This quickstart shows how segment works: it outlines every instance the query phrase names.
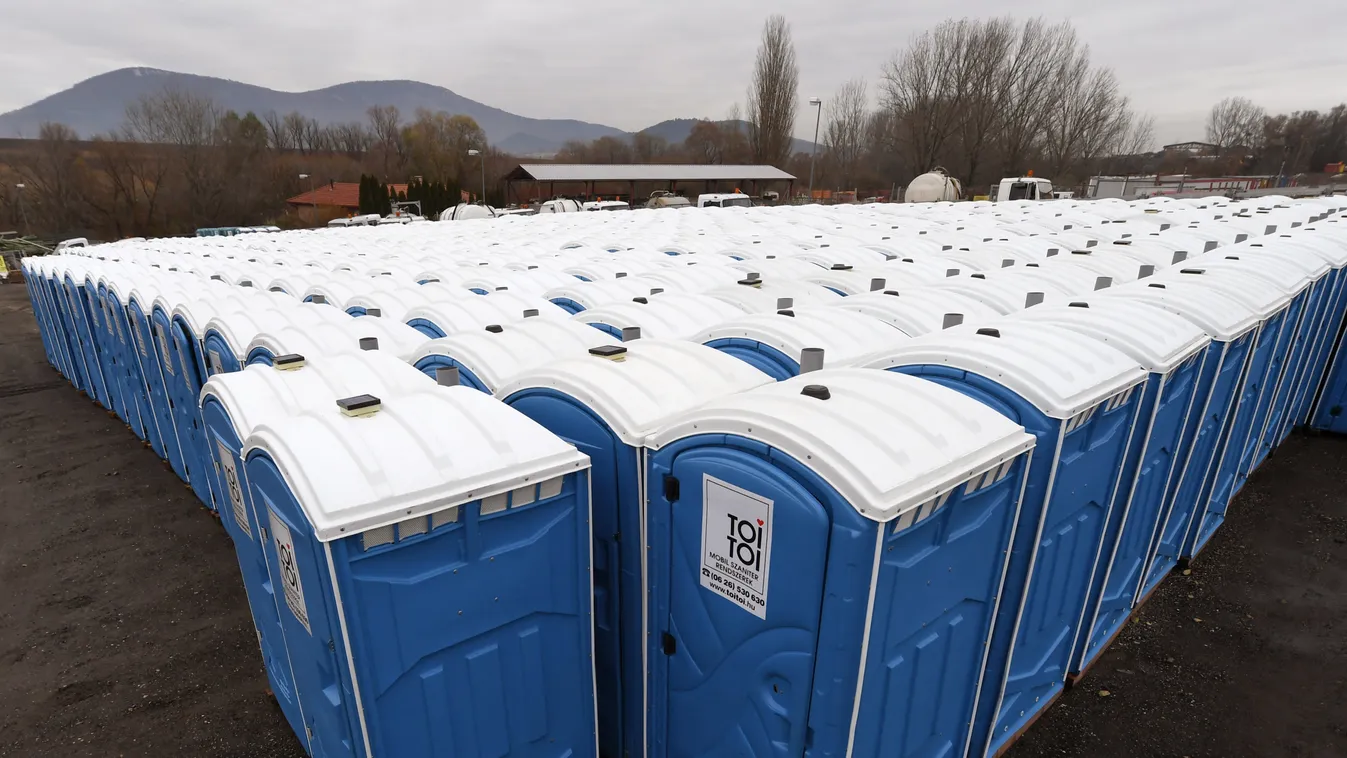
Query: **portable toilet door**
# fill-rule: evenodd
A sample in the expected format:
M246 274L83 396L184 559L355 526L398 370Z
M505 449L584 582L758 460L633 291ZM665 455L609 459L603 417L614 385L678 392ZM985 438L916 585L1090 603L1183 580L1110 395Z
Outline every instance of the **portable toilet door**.
M965 755L1011 541L1035 439L1017 424L968 397L922 379L863 369L838 369L815 372L718 400L682 414L651 437L647 468L649 565L647 633L649 758L714 755L854 755L858 756Z
M278 368L256 367L214 377L202 389L200 404L207 443L212 458L216 490L222 493L220 519L233 541L271 689L292 729L309 748L280 615L281 610L269 572L264 548L266 521L260 521L250 491L243 462L242 442L258 426L304 410L320 410L340 399L368 389L386 398L423 391L428 385L424 377L394 357L376 352L317 358L294 356Z
M424 342L408 362L431 378L437 378L441 370L457 369L459 383L491 395L510 378L529 370L566 358L585 356L591 348L618 345L619 341L600 331L577 322L566 322L537 318L528 318L513 324L491 325L479 331L460 332L444 338Z
M717 325L695 336L694 341L733 355L778 380L782 380L801 373L801 354L807 348L821 348L832 365L847 365L860 357L894 347L910 339L909 335L886 322L859 312L832 307L808 307L804 308L784 308L773 314L750 314Z
M1119 494L1104 533L1103 544L1086 607L1086 626L1077 641L1070 672L1083 674L1122 629L1130 615L1150 558L1150 549L1161 519L1170 483L1178 477L1176 465L1182 457L1180 445L1195 404L1200 375L1212 341L1202 329L1183 318L1143 302L1114 298L1095 298L1073 302L1067 307L1048 306L1028 309L1015 318L1054 325L1089 336L1122 351L1149 373L1140 402L1137 426L1123 466Z
M312 756L421 758L451 754L539 754L596 758L591 617L588 460L574 448L495 399L465 387L433 387L423 393L386 399L366 394L339 400L326 411L310 411L258 426L244 443L246 476L264 538L270 580L276 588L283 628Z
M598 346L582 357L549 362L518 375L497 390L497 396L576 447L591 458L591 493L593 507L595 663L600 720L600 750L604 756L645 755L646 709L644 682L646 632L642 614L647 558L642 548L647 494L644 439L669 418L717 398L771 383L771 378L738 359L691 342L640 339L618 346Z
M165 443L152 402L150 387L143 370L138 333L128 311L127 305L130 289L130 277L140 272L127 271L124 275L120 274L107 277L107 295L111 317L114 323L114 328L118 331L125 385L131 401L135 406L134 414L139 420L144 439L161 459L167 459Z
M122 422L130 426L131 418L124 384L121 380L122 360L112 322L107 312L105 302L106 284L99 285L101 277L97 271L87 271L85 277L84 295L94 338L103 368L104 377L113 411Z
M1106 526L1119 491L1123 464L1136 423L1146 374L1136 362L1114 348L1077 333L1047 324L1002 320L987 328L962 327L920 338L861 365L913 374L971 396L1023 426L1037 441L1016 530L973 730L972 755L998 755L1062 693L1078 637L1082 632L1087 601Z
M1261 323L1252 346L1244 375L1240 381L1234 407L1217 442L1218 452L1203 495L1199 496L1198 509L1185 544L1183 558L1194 558L1223 523L1230 503L1242 484L1239 472L1264 395L1272 395L1267 385L1273 357L1285 348L1283 338L1291 299L1275 286L1249 274L1222 268L1185 268L1161 278L1167 281L1178 278L1198 280L1202 285L1229 295L1254 311Z
M161 332L152 321L154 292L160 285L159 280L146 280L133 285L128 301L127 310L136 344L141 373L146 382L149 405L163 442L165 460L182 481L188 482L188 472L184 462L185 457L168 390L163 356L167 354L167 336L163 345L159 344Z
M173 308L189 299L205 293L183 290L164 290L172 294L161 294L155 299L151 314L150 324L157 340L151 345L157 347L163 372L164 390L169 403L170 418L175 426L187 482L206 508L216 511L216 502L210 486L209 461L197 403L197 394L206 377L205 365L199 361L195 338L188 336L181 325L175 326L172 320Z
M1163 282L1148 280L1100 292L1102 298L1117 297L1143 301L1183 317L1203 329L1212 340L1199 377L1194 404L1179 447L1180 458L1175 464L1178 475L1169 487L1159 529L1154 539L1148 568L1137 597L1137 605L1141 604L1183 557L1185 538L1199 508L1204 506L1207 479L1219 456L1221 433L1235 409L1236 400L1259 326L1258 318L1251 308L1223 293L1190 280Z
M883 321L911 336L916 337L942 330L953 324L946 318L950 314L958 314L957 324L966 321L983 321L999 317L1000 313L976 299L954 292L925 287L899 291L890 289L849 297L837 303L834 307L860 312Z
M85 295L83 267L77 264L68 267L64 275L63 284L63 292L72 317L71 322L84 358L85 371L90 383L86 391L88 395L107 410L114 409L104 374L99 345L96 341L95 329L90 322L92 318Z
M108 334L106 338L116 365L112 379L120 391L126 423L140 439L148 441L151 433L147 427L153 425L146 417L146 401L143 381L139 375L138 360L130 335L129 324L119 295L117 281L120 274L110 273L100 277L98 288L103 323Z

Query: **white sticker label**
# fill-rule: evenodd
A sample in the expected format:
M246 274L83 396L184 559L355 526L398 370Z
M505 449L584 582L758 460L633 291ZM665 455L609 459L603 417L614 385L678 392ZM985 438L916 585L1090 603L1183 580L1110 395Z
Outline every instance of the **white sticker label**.
M219 352L215 350L211 350L208 352L209 374L213 376L218 373L222 372L222 360Z
M706 475L703 482L703 512L701 586L727 599L761 619L766 617L772 538L772 501Z
M234 456L224 443L217 440L217 449L224 481L232 507L234 518L240 529L251 539L252 535L247 510L244 504L241 485Z
M145 342L138 328L133 330L133 338L137 346L142 357L148 357L148 354Z
M163 358L162 363L170 375L175 375L173 364L173 355L169 350L167 340L164 329L156 324L155 329L158 335Z
M286 602L291 612L307 631L312 634L291 532L283 521L275 514L269 510L269 521L279 561L279 567Z

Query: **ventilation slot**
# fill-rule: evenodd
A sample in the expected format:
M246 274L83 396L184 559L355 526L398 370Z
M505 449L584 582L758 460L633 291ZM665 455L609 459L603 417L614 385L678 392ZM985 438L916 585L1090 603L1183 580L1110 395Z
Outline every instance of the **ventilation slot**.
M428 530L428 522L427 518L423 516L405 520L397 524L399 541L416 535L425 534Z
M928 500L917 507L902 514L894 523L893 533L895 534L923 521L936 513L947 504L953 491L953 489Z
M557 496L562 492L563 480L560 476L543 482L539 485L539 499L544 500Z
M364 550L367 551L380 546L391 544L395 541L395 525L388 525L365 531L362 535L362 545Z
M510 507L514 508L524 506L533 503L536 499L536 494L537 486L530 485L525 487L514 490L510 493Z
M1068 421L1065 429L1065 433L1069 434L1090 420L1098 409L1098 405L1078 414Z
M437 529L448 524L457 523L459 520L459 506L455 506L432 514L431 519L431 529Z
M509 493L502 493L481 500L480 515L484 516L504 511L508 508Z

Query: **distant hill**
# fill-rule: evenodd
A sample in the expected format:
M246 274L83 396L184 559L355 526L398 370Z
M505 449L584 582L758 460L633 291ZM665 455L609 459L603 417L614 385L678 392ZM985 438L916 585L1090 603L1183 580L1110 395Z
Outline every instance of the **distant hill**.
M366 109L375 105L396 105L407 119L419 108L471 116L482 127L491 143L513 152L532 154L555 152L566 140L591 140L604 136L628 136L622 130L582 121L523 117L471 100L442 87L406 80L351 82L308 92L290 93L223 79L144 68L125 68L97 76L23 108L0 115L0 137L35 137L42 122L63 122L84 137L111 131L122 125L126 106L143 96L171 88L209 96L224 109L262 114L272 110L282 114L297 111L324 124L366 121Z
M661 137L673 145L684 142L699 119L670 119L641 130L642 133ZM720 120L715 122L723 128L737 128L747 135L749 123L743 120ZM814 145L809 141L796 138L793 142L793 152L809 153Z

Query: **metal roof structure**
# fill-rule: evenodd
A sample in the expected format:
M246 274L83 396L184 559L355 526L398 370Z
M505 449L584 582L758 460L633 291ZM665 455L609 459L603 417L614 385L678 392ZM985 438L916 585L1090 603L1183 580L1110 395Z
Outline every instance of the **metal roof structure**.
M572 182L608 182L613 181L638 182L689 181L793 181L796 177L775 167L764 165L695 165L673 164L521 164L504 178L509 181Z

